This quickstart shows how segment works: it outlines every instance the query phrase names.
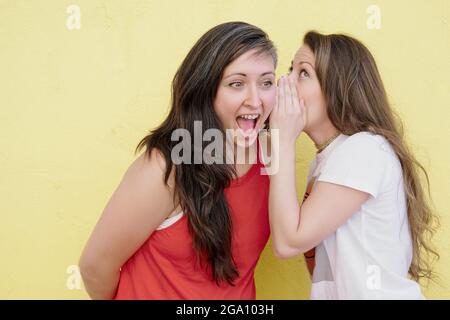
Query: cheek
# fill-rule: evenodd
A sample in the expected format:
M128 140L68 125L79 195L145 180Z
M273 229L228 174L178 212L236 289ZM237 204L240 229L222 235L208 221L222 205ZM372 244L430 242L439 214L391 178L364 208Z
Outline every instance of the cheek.
M305 129L309 130L308 129L322 122L328 118L326 108L325 100L322 93L319 83L309 82L299 83L297 86L299 97L304 99L306 110L307 108L307 123Z
M307 106L315 103L316 97L314 90L314 89L311 85L311 83L305 82L300 81L297 85L297 91L299 98L304 100L304 101Z
M322 92L321 91L320 86L318 86L313 83L307 83L303 84L298 84L297 87L299 98L303 99L305 103L305 106L310 109L323 109L325 108L325 104Z
M239 102L240 101L238 95L229 93L224 90L219 90L215 99L214 104L214 109L219 118L224 126L228 128L231 124L231 121L234 121L235 117L240 105Z
M327 112L326 107L325 100L322 93L320 89L320 87L318 87L313 94L312 93L315 108L318 115L318 117L322 118L327 117Z
M276 87L272 87L271 89L264 92L260 95L262 102L263 109L264 115L266 115L270 114L276 102Z

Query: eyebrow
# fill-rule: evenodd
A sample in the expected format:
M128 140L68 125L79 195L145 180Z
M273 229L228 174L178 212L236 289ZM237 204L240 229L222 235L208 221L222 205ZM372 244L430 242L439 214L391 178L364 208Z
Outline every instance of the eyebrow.
M313 69L314 70L315 70L314 66L310 63L306 61L301 61L297 64L300 65L304 63L310 65ZM291 61L291 65L289 69L289 72L292 72L293 70L293 61Z
M237 75L243 76L246 77L247 75L248 74L240 73L235 73L231 74L223 78L225 79L232 76ZM261 74L260 76L264 76L270 74L275 76L275 73L271 71L270 72L266 72Z

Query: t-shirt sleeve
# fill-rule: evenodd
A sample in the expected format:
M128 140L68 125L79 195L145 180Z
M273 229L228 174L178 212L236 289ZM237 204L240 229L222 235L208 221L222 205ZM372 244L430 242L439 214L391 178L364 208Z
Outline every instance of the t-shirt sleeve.
M391 157L387 143L383 138L372 135L368 133L364 133L351 136L332 152L318 177L317 181L327 182L341 185L365 192L376 198L380 192L385 178L389 173L390 159Z

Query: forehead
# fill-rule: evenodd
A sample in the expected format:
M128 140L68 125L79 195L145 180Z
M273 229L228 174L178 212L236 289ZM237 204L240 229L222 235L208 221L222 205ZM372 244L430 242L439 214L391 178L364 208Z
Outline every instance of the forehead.
M294 64L297 64L301 62L307 62L313 65L314 67L315 63L315 57L312 51L308 46L304 45L302 45L298 50L295 55L294 60Z
M269 72L275 69L273 58L269 53L263 52L258 53L258 49L253 49L246 52L237 58L233 61L226 67L224 71L224 75L237 72L244 73L256 73L265 72Z

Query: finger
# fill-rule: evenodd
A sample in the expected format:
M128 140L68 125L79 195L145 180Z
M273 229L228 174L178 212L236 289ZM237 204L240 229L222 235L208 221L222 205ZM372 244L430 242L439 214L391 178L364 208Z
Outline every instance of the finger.
M285 108L286 112L291 112L292 110L292 98L290 86L289 81L287 77L285 77L284 80L284 84L285 102Z
M279 108L278 103L279 105L279 86L277 82L276 91L275 98L275 102L274 106L272 110L272 112L278 112Z
M299 108L300 110L300 100L298 96L297 89L295 85L294 80L293 81L290 77L289 81L290 89L291 87L292 102L294 109L298 110Z
M278 111L281 112L285 113L286 112L285 103L286 105L285 89L285 85L284 76L282 76L279 81L278 94Z

